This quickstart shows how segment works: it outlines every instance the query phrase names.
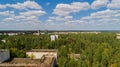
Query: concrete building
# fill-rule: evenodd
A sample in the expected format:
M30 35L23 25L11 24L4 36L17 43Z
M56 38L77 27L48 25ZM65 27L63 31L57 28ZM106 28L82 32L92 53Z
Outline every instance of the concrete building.
M50 36L51 40L52 41L56 41L54 40L58 39L58 35L52 35Z
M57 64L56 57L57 59L57 50L53 49L33 49L25 53L30 57L28 58L14 58L13 60L0 63L0 67L55 67ZM6 54L3 55L2 53L3 57L5 55L6 57Z
M33 35L40 35L40 33L33 33Z
M115 34L118 36L115 38L120 39L120 34L119 33Z
M98 34L102 32L81 32L79 33L88 34Z
M0 63L0 67L55 67L56 63L56 59L53 57L46 57L43 59L38 59L24 58L15 58L11 61L2 63Z
M1 36L3 34L1 33L0 33Z
M5 43L6 43L6 40L0 40Z
M18 33L8 33L9 37L10 36L18 35Z
M49 56L54 57L57 59L57 50L55 49L33 49L27 52L26 53L27 56L29 57L34 56L34 59L39 59L43 57L44 56L48 57L47 56L51 57Z
M10 59L10 54L9 50L4 49L0 49L0 63L1 63Z
M55 41L55 36L53 35L49 36L51 37L51 41Z

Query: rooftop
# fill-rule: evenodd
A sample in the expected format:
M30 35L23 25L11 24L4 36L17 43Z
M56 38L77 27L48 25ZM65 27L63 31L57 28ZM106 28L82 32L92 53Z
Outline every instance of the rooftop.
M15 67L17 66L22 67L28 66L32 67L30 66L35 67L37 65L40 67L51 67L51 66L55 59L54 57L46 57L43 59L38 59L24 58L15 58L12 60L8 62L1 63L0 66L1 67L7 66L8 67Z
M75 58L76 59L80 58L80 54L69 54L67 55L71 58Z
M33 50L29 50L28 52L57 52L57 49L31 49Z

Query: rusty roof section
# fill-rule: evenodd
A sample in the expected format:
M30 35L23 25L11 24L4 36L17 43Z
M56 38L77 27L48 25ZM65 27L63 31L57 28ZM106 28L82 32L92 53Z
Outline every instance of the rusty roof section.
M17 66L21 67L25 67L28 66L33 67L31 66L36 67L36 65L39 67L51 67L51 66L55 59L55 57L45 57L44 60L38 59L24 58L15 58L11 61L9 62L5 62L0 64L0 67L6 67L4 66L11 67L19 67Z

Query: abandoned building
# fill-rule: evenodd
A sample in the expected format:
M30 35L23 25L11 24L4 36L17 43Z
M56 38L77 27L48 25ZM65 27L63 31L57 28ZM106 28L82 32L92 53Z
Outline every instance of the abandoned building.
M4 61L0 59L1 63L0 62L0 67L55 67L57 64L57 50L53 49L33 49L31 50L27 52L26 51L26 55L28 55L28 58L15 58L10 61ZM0 58L3 58L3 56L0 56ZM10 59L8 58L6 59L4 60L6 60ZM9 54L8 56L10 56Z

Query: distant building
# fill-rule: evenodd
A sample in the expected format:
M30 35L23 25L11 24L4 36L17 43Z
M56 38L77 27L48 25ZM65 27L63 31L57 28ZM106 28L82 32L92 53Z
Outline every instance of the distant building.
M27 56L31 57L33 54L34 58L35 59L39 59L43 57L44 56L48 57L47 56L55 57L57 60L57 50L55 49L33 49L27 52L26 53Z
M1 36L3 34L1 33L0 33Z
M33 35L40 35L40 33L33 33Z
M18 33L8 33L9 36L18 35Z
M7 33L3 33L3 35L9 35Z
M117 33L117 39L120 39L120 34Z
M1 63L10 59L10 54L9 50L5 49L0 49L0 63Z
M51 37L51 41L54 41L55 40L55 36L53 35L49 36Z
M6 40L0 40L5 43L6 43Z
M89 34L98 34L102 32L82 32L80 33Z
M69 54L67 55L71 58L73 58L77 60L80 58L80 54Z
M52 35L50 36L51 40L52 41L56 41L54 40L58 39L58 35Z

